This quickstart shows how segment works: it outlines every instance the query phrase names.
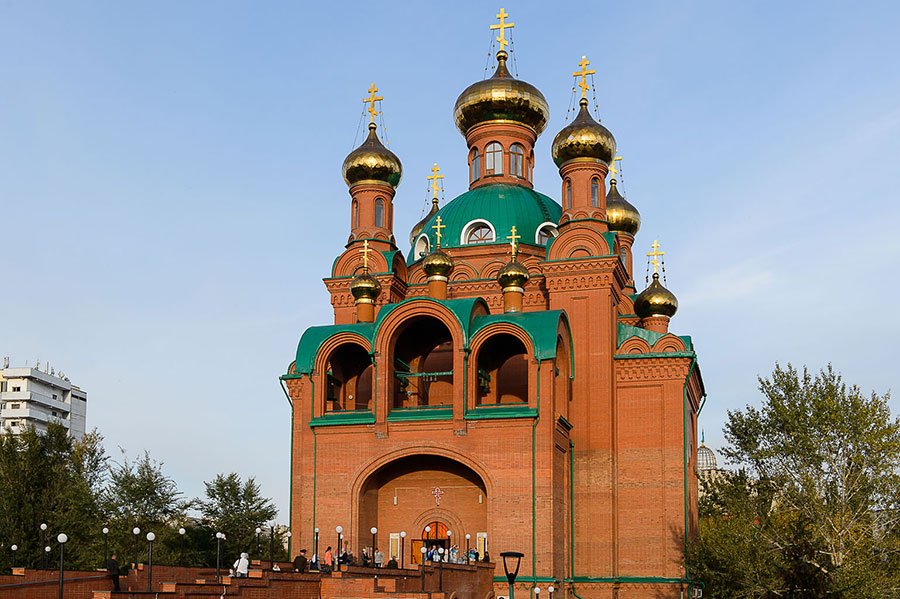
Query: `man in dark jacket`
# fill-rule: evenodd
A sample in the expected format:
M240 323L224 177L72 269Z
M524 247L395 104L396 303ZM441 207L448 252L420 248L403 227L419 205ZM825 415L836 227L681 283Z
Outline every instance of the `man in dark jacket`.
M117 560L117 555L113 554L107 561L106 566L107 572L113 583L113 592L120 592L119 579L120 574L119 567Z
M306 557L306 549L302 549L299 555L294 558L293 565L295 572L305 572L308 565L308 561Z

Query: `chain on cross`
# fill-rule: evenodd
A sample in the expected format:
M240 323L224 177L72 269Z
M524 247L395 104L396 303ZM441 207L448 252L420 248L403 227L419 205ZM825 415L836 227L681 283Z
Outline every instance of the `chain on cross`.
M505 29L515 27L515 23L506 23L505 20L509 15L506 13L504 8L500 8L500 13L495 16L500 20L499 24L490 25L491 30L499 30L499 35L495 38L500 44L501 51L505 50L505 46L509 43L505 36Z
M510 242L511 249L512 255L512 260L515 261L517 256L518 242L516 241L522 237L517 234L517 230L515 224L511 229L511 235L506 237Z
M435 162L434 165L431 170L432 170L432 175L425 178L431 182L430 187L433 191L433 199L437 199L437 195L439 187L438 184L438 180L443 179L445 175L440 175L436 174L441 170Z
M616 156L613 160L610 170L611 176L612 178L616 178L617 174L621 172L620 169L616 168L616 163L622 160L622 156Z
M594 70L587 70L587 66L591 63L583 56L581 61L577 64L581 67L581 71L572 73L574 77L581 77L581 81L577 85L582 89L582 99L586 98L586 93L590 86L586 82L587 75L591 75L597 72Z
M363 248L358 250L363 256L363 264L364 272L368 273L368 254L373 251L368 244L368 240L364 240Z
M431 227L436 231L436 239L437 249L440 249L441 245L441 239L442 235L441 230L447 226L442 224L442 220L440 214L436 218L436 224Z
M659 249L660 245L659 245L657 240L654 240L653 244L651 244L653 251L647 254L648 257L652 257L651 263L654 268L654 274L658 274L659 260L657 259L665 254L665 252L660 252Z
M369 91L371 95L369 98L362 99L364 103L368 103L371 105L365 110L371 114L371 121L369 122L375 123L375 116L380 113L375 109L375 102L383 100L383 97L379 96L374 96L378 89L373 82L370 87L367 91Z

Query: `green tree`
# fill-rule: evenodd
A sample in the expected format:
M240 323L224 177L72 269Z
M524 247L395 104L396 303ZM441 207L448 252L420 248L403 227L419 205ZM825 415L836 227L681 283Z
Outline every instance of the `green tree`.
M265 542L270 540L271 529L264 525L276 516L277 510L272 500L262 496L260 488L252 476L243 482L236 473L217 475L213 481L204 483L206 488L206 498L194 500L202 513L203 522L210 530L211 536L218 532L222 532L227 536L223 546L224 554L230 556L246 551L255 559L268 559L270 547ZM275 559L286 559L282 540L276 530L275 547ZM255 529L260 526L266 530L262 538L261 555L257 554Z
M687 547L687 557L693 577L706 581L712 597L896 597L900 591L898 495L900 488L900 422L889 415L888 396L863 395L857 387L848 387L830 366L816 375L777 365L771 377L759 380L764 399L762 407L730 412L724 433L729 445L721 453L743 470L707 479L700 507L701 522L700 535Z
M50 422L44 435L29 427L20 436L0 435L0 521L0 535L5 549L0 554L0 565L5 569L11 565L10 544L18 545L17 564L30 567L40 567L42 551L40 524L48 524L43 543L51 548L49 567L53 565L58 554L57 534L65 532L70 540L66 547L67 565L73 568L94 568L100 565L96 552L100 542L100 497L106 470L106 457L100 434L93 430L78 441L72 441L63 425Z
M133 562L136 544L139 562L146 562L148 549L146 534L153 531L157 539L154 543L154 560L159 563L177 563L180 544L178 528L186 523L186 512L190 505L183 497L174 480L163 472L163 462L152 459L148 450L135 460L130 460L122 449L122 460L111 465L109 471L109 483L104 495L104 505L110 531L111 550L117 551L123 563ZM135 526L141 530L137 537L131 532Z

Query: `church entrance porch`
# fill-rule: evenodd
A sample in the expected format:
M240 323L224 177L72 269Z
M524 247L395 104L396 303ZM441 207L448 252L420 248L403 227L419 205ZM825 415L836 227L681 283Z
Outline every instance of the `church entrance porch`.
M447 553L455 546L461 557L466 550L466 534L470 534L470 546L475 547L477 542L487 540L487 496L485 483L478 474L467 466L450 458L433 455L413 455L398 459L385 465L368 477L361 488L358 500L358 527L359 551L372 545L371 527L377 528L375 543L385 555L386 561L395 556L407 565L421 564L423 546L443 547Z

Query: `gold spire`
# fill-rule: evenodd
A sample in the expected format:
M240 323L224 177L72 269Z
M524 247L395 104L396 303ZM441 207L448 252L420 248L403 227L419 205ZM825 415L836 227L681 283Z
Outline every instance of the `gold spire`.
M521 238L521 236L517 234L517 230L514 224L511 229L511 235L506 237L510 242L511 249L512 255L512 261L516 261L518 245L517 240Z
M499 29L499 35L496 39L500 44L500 50L505 51L505 46L509 43L506 39L505 34L505 29L510 28L514 28L515 24L513 23L506 23L505 18L509 16L506 12L504 8L500 8L500 13L495 16L500 20L499 24L490 25L490 30L495 30Z
M436 249L440 249L441 245L441 239L442 235L441 230L447 226L441 224L441 220L442 222L441 216L438 215L436 218L436 224L431 227L436 230Z
M616 163L617 161L621 161L622 159L621 155L617 155L613 160L613 162L610 168L611 177L615 179L617 175L620 171L620 170L616 168Z
M380 113L375 109L375 102L383 100L383 97L379 96L376 97L374 93L378 91L378 89L373 82L370 87L367 91L370 91L371 97L362 100L365 103L370 103L370 106L365 110L371 114L371 123L375 123L375 116Z
M430 186L433 191L433 199L437 199L437 194L439 187L437 183L439 179L443 179L445 175L437 175L440 169L435 162L432 171L432 175L425 178L431 181L431 185Z
M578 72L574 72L572 76L581 77L581 81L577 85L582 89L582 98L586 99L586 93L590 86L586 82L587 75L591 75L597 72L594 70L587 70L587 66L591 63L583 56L581 61L578 63L582 70Z
M359 249L358 251L363 254L363 264L364 272L367 273L368 271L368 254L373 251L368 244L368 240L364 240L363 248Z
M659 252L659 245L657 240L655 240L651 246L653 248L653 252L647 254L648 257L652 257L651 264L653 264L654 270L654 275L658 274L659 262L657 258L664 255L665 252Z

